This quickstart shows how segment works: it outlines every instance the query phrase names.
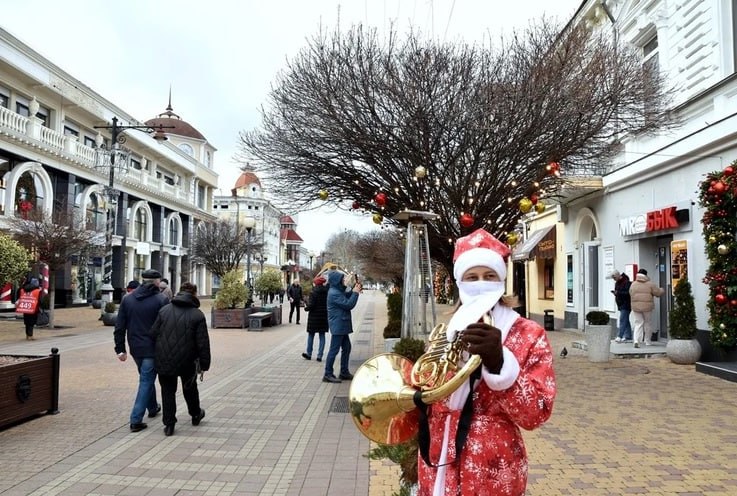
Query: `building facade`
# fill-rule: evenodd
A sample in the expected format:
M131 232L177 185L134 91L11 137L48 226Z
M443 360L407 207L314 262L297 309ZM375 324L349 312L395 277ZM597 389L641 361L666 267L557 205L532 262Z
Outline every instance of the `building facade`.
M583 2L572 22L586 22L595 29L605 30L641 51L643 64L656 64L673 90L673 110L681 124L676 129L650 136L622 136L620 153L587 188L565 195L551 222L540 219L531 223L535 231L555 221L557 233L552 292L535 285L547 278L539 272L548 269L537 259L525 261L528 278L527 282L529 314L541 319L544 307L555 309L556 326L583 330L585 314L591 310L605 310L616 320L616 306L611 292L614 282L609 275L615 269L633 276L640 268L646 269L651 280L666 290L665 296L657 300L652 324L662 339L668 338L668 313L671 307L675 282L686 275L691 283L696 302L697 322L707 359L712 351L708 345L707 286L701 282L708 268L700 221L704 211L698 206L698 186L708 172L722 170L737 158L737 88L735 36L737 28L737 2L729 0L635 1L610 1L592 0ZM554 295L551 299L537 299L540 294Z
M101 287L108 213L114 216L112 239L113 250L111 283L117 300L129 280L138 278L147 267L160 270L176 290L183 281L195 281L203 295L210 292L210 277L205 267L192 262L189 248L194 230L199 222L212 219L212 197L217 185L217 175L213 169L215 148L194 128L174 114L170 104L166 111L148 122L140 122L4 30L0 29L0 232L11 229L11 219L31 210L42 211L46 216L62 210L81 226L98 234L88 250L75 256L56 275L56 304L67 305L89 301ZM143 129L164 126L168 141L160 143ZM119 123L121 132L116 144L111 143L111 123ZM117 149L114 174L110 175L112 151ZM127 125L143 128L123 130Z

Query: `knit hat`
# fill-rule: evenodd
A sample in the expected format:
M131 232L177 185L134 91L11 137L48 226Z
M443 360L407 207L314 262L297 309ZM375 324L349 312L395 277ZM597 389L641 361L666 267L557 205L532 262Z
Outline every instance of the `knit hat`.
M326 279L325 278L321 276L318 276L313 279L313 283L316 285L324 285L326 281Z
M462 278L464 273L469 269L476 266L481 266L488 267L494 270L502 281L506 279L507 269L507 261L510 254L509 248L489 233L483 229L479 229L464 237L459 238L456 242L454 256L454 278L459 282Z
M611 278L616 280L620 278L621 274L618 270L613 270L611 274Z
M638 270L638 274L642 274L646 276L647 276L648 273L646 269L642 268Z
M158 270L154 269L148 269L142 273L142 274L141 278L150 280L157 279L161 279L162 275L161 274Z
M32 286L39 286L39 280L36 278L31 278L30 281L29 281Z
M139 287L140 285L140 283L136 280L133 280L129 281L126 287L126 289L130 289L133 290Z

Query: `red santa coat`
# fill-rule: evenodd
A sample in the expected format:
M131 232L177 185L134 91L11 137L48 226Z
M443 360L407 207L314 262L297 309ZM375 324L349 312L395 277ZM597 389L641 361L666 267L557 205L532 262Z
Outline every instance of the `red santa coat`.
M473 412L466 442L458 462L455 441L461 410L450 408L450 398L432 405L428 409L430 440L429 456L431 463L436 464L443 460L451 463L440 469L444 496L520 496L525 494L528 468L526 451L519 427L531 430L545 422L551 416L556 390L551 348L543 328L535 322L519 317L514 321L504 340L505 366L515 358L520 368L512 385L502 390L495 390L489 387L485 378L478 381L473 394ZM420 456L418 461L419 483L418 496L432 496L439 469L427 466ZM447 451L445 456L441 457L444 446ZM484 369L484 376L490 374Z

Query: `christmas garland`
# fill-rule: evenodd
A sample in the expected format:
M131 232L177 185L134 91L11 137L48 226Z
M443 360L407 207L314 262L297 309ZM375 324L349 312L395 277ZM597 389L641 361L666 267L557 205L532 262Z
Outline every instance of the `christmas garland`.
M709 312L710 338L713 345L723 348L734 347L737 343L737 258L733 252L737 247L737 227L735 219L737 215L737 160L723 170L709 173L699 186L699 204L705 211L701 220L706 254L709 265L703 281L709 288L709 297L707 307Z

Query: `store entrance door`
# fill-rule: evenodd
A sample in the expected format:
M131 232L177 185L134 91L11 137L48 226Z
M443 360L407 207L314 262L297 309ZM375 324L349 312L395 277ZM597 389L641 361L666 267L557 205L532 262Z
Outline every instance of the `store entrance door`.
M672 235L662 236L657 238L657 258L658 270L657 279L653 276L653 282L666 291L661 298L655 298L655 307L653 316L658 334L658 340L663 339L667 339L668 333L668 318L669 312L672 307L673 292L671 283L670 268L671 257L670 248L673 237Z

